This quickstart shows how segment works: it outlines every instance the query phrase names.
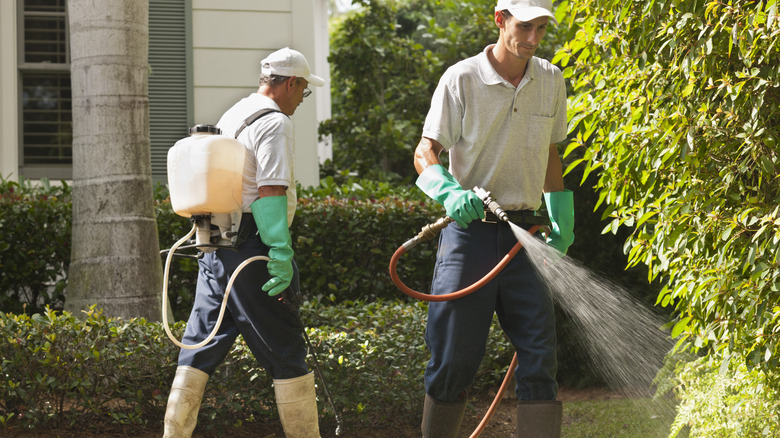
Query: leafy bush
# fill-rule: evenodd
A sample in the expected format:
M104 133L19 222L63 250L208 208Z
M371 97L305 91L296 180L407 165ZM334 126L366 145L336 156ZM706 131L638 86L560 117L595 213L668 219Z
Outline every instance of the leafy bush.
M671 436L676 436L684 429L690 438L703 437L774 437L780 435L780 394L777 389L767 384L765 375L756 368L750 369L738 360L720 362L711 358L700 358L690 361L668 362L676 367L673 389L682 401L678 408L678 415L672 426Z
M672 332L680 350L688 349L707 356L708 367L693 365L688 369L716 375L706 376L684 371L679 378L693 380L690 385L727 383L728 391L741 391L748 401L751 391L780 391L780 343L776 342L780 327L780 179L780 155L777 143L780 133L780 24L777 0L728 2L661 0L642 2L589 0L562 3L557 14L572 27L572 38L556 56L576 92L570 104L570 128L575 134L566 155L582 154L569 168L584 165L584 177L598 175L599 204L611 221L604 232L626 227L633 229L624 246L631 265L647 264L649 276L665 282L656 303L673 308L678 316ZM683 405L698 405L705 417L713 406L695 392L682 391ZM716 371L728 369L747 380L738 386ZM743 427L763 432L742 416ZM734 364L745 364L744 372Z
M397 248L407 240L419 233L421 227L443 214L439 207L425 202L394 198L361 199L355 198L349 199L327 197L323 198L300 198L298 213L291 229L296 253L296 261L301 268L302 290L309 295L332 294L339 300L349 299L398 298L404 297L392 283L388 271L389 260ZM435 242L418 246L401 258L398 268L400 279L414 289L427 292L435 261Z
M71 190L68 184L52 185L45 178L36 186L31 181L23 178L17 183L0 177L0 264L0 310L8 312L33 314L42 311L47 304L62 309L70 256Z
M0 417L6 426L37 427L56 427L95 424L106 421L117 424L141 424L160 417L159 411L165 403L161 395L172 379L176 356L172 347L162 342L162 327L139 320L124 322L104 317L98 312L89 312L83 320L68 313L62 314L48 309L44 314L14 316L10 314L0 314L0 336L5 341L0 344L2 386L0 390Z
M292 230L297 261L302 271L302 289L308 298L325 297L326 302L389 300L411 301L391 283L388 271L390 257L400 244L417 234L421 227L444 214L443 210L414 187L398 186L387 183L350 179L337 185L332 178L325 178L319 186L300 190L299 208ZM69 247L70 203L50 197L38 208L50 217L55 213L62 219L50 223L62 223L61 227L34 225L43 232L34 236L42 244L30 246L30 251L53 251L47 256L60 261L63 270L58 274L58 287L64 287L69 254L61 249ZM559 312L559 379L561 384L573 386L599 384L600 380L579 354L576 337L566 336L567 316ZM198 267L195 259L175 257L169 273L169 299L175 320L186 320L193 303ZM436 243L432 241L419 245L399 259L398 274L402 281L413 289L428 293L435 260ZM166 187L158 185L155 191L155 207L161 248L168 248L191 228L189 220L173 213ZM3 208L3 223L23 221L15 216L30 209L21 200ZM65 294L60 294L58 301L50 301L47 295L39 299L38 309L26 308L29 313L41 312L46 303L59 310ZM12 295L6 295L2 311L18 313L23 307ZM24 278L11 270L3 271L3 281L23 285ZM7 242L19 241L21 234L3 238ZM43 241L63 241L62 245L45 245ZM27 188L32 193L41 193L45 188ZM43 276L36 272L29 275L36 281ZM8 191L12 184L7 182L3 187ZM37 200L45 195L34 195ZM62 235L53 236L55 230Z
M175 372L178 349L167 338L161 325L140 319L125 321L108 318L93 309L81 320L70 314L49 310L32 316L0 314L0 377L0 428L89 428L108 430L125 425L161 425L168 393ZM309 338L317 350L325 380L347 427L393 422L395 415L420 416L423 392L422 375L427 357L422 334L425 326L425 305L420 303L404 304L393 302L346 302L341 306L315 300L304 304L301 310ZM277 421L271 378L258 365L240 337L227 359L210 378L199 417L201 426L217 431L243 423ZM511 360L511 350L499 332L490 335L489 351L498 353L488 355L475 384L476 390L497 383ZM333 414L319 384L319 407L325 421L332 422ZM180 337L185 324L177 323L173 328L174 335Z
M317 187L299 190L302 196L292 230L297 261L302 270L302 289L311 295L333 293L338 299L385 298L398 298L402 296L392 284L387 270L390 257L398 246L418 233L421 227L443 214L443 209L430 201L416 189L394 187L386 183L353 180L338 186L328 177ZM36 186L25 180L21 182L3 181L0 185L0 246L1 290L6 291L0 298L0 309L6 312L21 313L26 305L28 314L41 312L46 305L61 310L64 299L70 253L70 228L71 218L70 189L67 185L51 186L44 180ZM186 319L193 302L198 267L196 259L176 257L172 261L168 283L171 306L176 319ZM157 185L155 189L155 207L160 248L168 248L192 227L188 219L177 215L172 211L166 186ZM433 267L435 242L421 246L403 257L399 266L399 274L408 285L426 291Z

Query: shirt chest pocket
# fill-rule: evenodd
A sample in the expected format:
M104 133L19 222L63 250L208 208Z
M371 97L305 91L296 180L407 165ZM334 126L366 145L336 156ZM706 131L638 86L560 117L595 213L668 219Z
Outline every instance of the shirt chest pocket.
M554 121L555 120L551 117L536 115L531 115L528 121L526 132L526 147L531 150L546 151L551 141L551 137Z

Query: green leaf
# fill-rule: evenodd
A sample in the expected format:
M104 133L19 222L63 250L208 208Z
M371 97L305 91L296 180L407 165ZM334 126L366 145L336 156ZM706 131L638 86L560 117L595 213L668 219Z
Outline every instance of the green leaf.
M678 337L681 333L687 329L689 321L691 320L691 316L686 316L678 321L674 326L671 333L671 336L673 339Z

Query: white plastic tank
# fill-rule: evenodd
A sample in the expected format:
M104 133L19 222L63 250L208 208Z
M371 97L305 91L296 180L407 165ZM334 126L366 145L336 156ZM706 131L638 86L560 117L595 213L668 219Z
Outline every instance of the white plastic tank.
M230 213L241 209L242 179L245 156L245 148L241 143L231 137L220 135L220 129L213 125L197 125L189 129L190 137L179 140L169 149L167 159L168 180L171 202L173 211L179 215L186 217L194 215L214 213Z

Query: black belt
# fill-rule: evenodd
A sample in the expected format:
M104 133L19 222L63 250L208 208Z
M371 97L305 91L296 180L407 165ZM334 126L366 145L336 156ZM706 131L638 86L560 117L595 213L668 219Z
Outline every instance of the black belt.
M251 237L258 234L257 226L252 213L243 213L242 215L237 237L235 245L237 247L246 240Z
M517 210L515 211L505 211L509 217L509 221L517 225L525 224L528 225L543 225L550 226L550 221L548 217L541 216L537 216L533 210ZM484 222L503 222L490 211L486 209Z

